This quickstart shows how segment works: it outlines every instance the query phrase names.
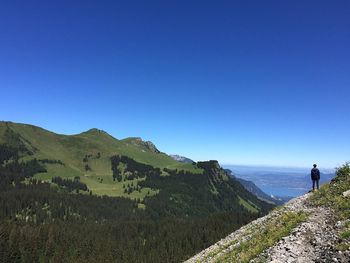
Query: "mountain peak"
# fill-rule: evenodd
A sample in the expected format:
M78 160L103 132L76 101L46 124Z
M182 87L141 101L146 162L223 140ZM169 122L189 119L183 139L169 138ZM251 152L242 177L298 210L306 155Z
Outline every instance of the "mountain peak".
M97 128L92 128L88 130L77 135L84 135L97 136L106 135L114 138L115 139L114 137L109 134L105 131Z
M92 134L101 133L101 132L106 133L105 131L95 128L92 128L82 133L88 133Z
M142 146L151 151L155 153L161 153L157 148L153 142L149 141L145 141L140 137L129 137L123 140L125 141L125 142L133 144L138 146Z

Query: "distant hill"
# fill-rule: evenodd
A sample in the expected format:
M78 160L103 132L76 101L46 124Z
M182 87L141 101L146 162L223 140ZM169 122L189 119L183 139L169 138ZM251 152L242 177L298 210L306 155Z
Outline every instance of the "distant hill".
M242 184L246 190L247 190L256 196L260 199L269 203L277 205L280 205L284 203L290 199L291 198L282 198L271 196L270 196L264 192L251 181L245 180L234 175L230 169L225 169L226 173L233 178Z
M179 155L168 155L171 157L175 160L179 162L186 163L193 163L194 161L186 157Z
M269 195L284 199L285 198L298 196L308 192L312 186L310 175L311 168L276 167L243 166L228 165L224 167L231 170L237 177L245 179L245 180L254 182L259 188ZM335 175L335 171L331 169L320 168L321 178L320 183L322 184L330 181Z

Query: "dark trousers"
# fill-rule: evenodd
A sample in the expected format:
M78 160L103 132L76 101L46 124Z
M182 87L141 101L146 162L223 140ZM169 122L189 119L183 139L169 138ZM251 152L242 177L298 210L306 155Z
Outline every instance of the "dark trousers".
M317 189L319 189L319 179L314 179L312 180L313 184L313 191L315 188L315 182L317 186Z

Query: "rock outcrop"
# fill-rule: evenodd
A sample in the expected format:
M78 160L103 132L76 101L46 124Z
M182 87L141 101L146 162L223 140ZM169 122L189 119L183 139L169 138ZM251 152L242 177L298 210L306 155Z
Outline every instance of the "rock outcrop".
M280 263L284 262L291 263L330 262L349 262L350 258L350 252L348 251L344 253L337 250L337 244L341 241L338 234L336 221L334 217L334 213L328 208L320 207L311 207L304 203L303 206L303 210L308 212L310 215L307 221L302 223L294 229L290 235L281 239L278 243L261 254L254 260L251 262L260 262L264 259L267 259L267 262Z
M348 191L344 191L343 194L344 197L350 197L350 190L346 190Z
M195 162L193 160L183 156L175 154L176 155L168 155L171 157L175 160L179 162L186 163L191 163Z
M157 153L161 153L157 148L154 143L150 141L145 141L141 139L143 138L138 137L134 137L132 138L127 138L132 144L145 147L146 149L151 150L149 151L159 154Z

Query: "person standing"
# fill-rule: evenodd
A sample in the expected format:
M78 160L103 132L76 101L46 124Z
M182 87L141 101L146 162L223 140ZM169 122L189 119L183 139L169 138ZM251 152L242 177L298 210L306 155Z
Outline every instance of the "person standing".
M313 184L313 190L315 190L315 183L317 187L318 190L319 188L320 173L319 169L318 169L316 164L313 164L313 167L311 171L311 177Z

